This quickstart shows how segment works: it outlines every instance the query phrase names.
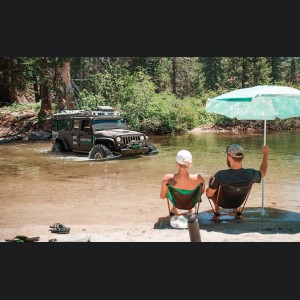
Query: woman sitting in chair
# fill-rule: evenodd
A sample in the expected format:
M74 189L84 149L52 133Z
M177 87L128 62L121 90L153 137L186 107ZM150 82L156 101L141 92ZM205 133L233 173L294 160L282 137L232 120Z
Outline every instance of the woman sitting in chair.
M201 196L205 190L205 183L203 177L199 174L190 174L189 171L192 164L192 156L190 152L186 150L182 150L177 153L176 160L176 165L179 171L175 174L167 174L163 177L162 182L160 194L160 198L163 199L168 198L173 204L171 211L169 208L170 215L180 215L188 213L193 213L193 207L198 203L196 202L201 201ZM186 195L194 193L194 190L196 193L199 185L200 187L200 191L198 191L199 197L192 204L184 203L184 197L178 197L179 202L177 202L174 196L176 193Z

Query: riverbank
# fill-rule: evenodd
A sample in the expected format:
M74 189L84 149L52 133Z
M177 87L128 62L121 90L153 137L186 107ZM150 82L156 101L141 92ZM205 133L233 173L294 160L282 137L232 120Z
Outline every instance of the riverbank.
M2 144L17 141L24 141L33 140L38 141L47 140L51 139L52 133L52 121L51 119L39 121L36 113L32 110L23 110L25 111L10 112L0 111L0 144Z

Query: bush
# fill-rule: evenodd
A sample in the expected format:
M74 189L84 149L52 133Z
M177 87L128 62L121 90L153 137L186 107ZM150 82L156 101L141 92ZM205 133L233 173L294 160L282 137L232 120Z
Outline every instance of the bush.
M199 100L192 98L177 99L173 94L155 94L153 93L151 98L142 104L140 100L133 103L133 102L128 103L125 108L125 115L128 122L132 125L133 129L154 133L172 133L186 131L191 129L198 125L199 121Z

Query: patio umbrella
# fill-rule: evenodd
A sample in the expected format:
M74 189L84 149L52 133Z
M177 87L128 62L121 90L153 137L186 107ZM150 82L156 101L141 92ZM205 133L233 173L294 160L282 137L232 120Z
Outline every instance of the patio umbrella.
M300 90L291 87L271 85L259 85L254 87L238 89L207 100L206 105L206 112L215 113L223 115L229 118L235 118L239 120L264 120L264 145L266 145L266 120L273 120L277 118L284 119L296 117L300 117ZM262 178L262 212L264 207L264 178Z

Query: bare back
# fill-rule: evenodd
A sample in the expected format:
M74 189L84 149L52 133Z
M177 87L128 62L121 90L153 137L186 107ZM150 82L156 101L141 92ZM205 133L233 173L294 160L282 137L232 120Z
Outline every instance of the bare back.
M163 200L167 195L167 189L168 191L167 185L168 183L177 188L181 189L192 190L196 188L201 182L202 184L202 189L201 194L203 194L205 190L205 182L203 178L200 174L197 174L181 173L180 172L176 174L167 174L163 177L160 196Z
M201 175L199 174L188 174L188 177L185 173L184 175L178 174L174 174L173 179L174 180L171 180L170 184L175 187L181 189L191 190L196 188L200 183L204 183L204 181Z

